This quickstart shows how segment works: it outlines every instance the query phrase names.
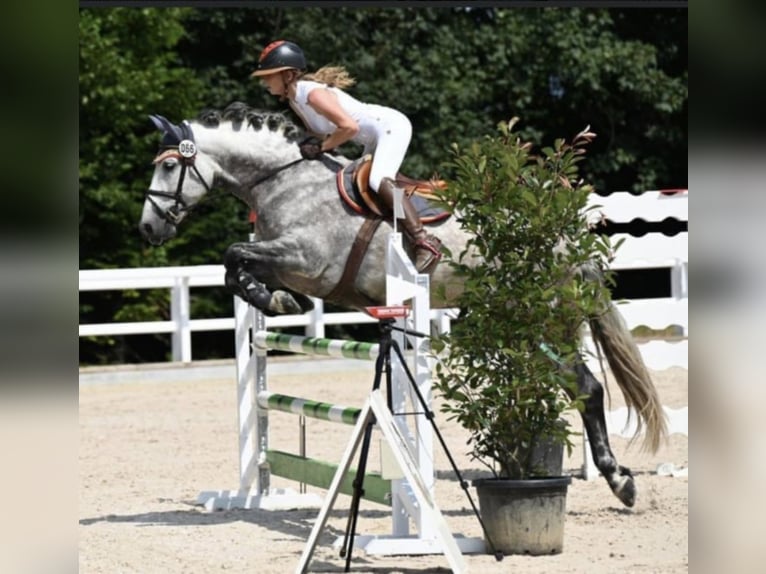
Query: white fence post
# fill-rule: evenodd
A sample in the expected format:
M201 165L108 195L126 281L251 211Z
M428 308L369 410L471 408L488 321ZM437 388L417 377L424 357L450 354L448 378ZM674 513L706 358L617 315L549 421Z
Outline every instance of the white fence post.
M688 261L678 260L672 269L671 274L671 288L672 296L676 299L688 299Z
M309 322L305 328L305 335L309 337L321 338L325 338L324 303L322 299L312 298L315 306L313 310L309 312Z
M172 335L172 355L174 361L189 362L192 360L191 344L190 309L189 276L180 276L175 278L174 284L171 291L171 318L174 323L176 328Z

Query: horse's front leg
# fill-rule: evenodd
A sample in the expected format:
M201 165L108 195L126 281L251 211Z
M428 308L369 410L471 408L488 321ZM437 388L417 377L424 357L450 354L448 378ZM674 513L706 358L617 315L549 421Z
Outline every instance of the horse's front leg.
M610 448L604 410L604 394L603 387L585 364L581 362L575 368L579 393L588 395L582 415L583 424L588 435L592 457L598 469L605 478L614 494L627 506L631 507L635 504L636 494L636 489L633 477L630 470L623 466L618 465L616 458Z
M300 314L313 309L314 305L310 298L304 295L283 287L276 279L271 269L253 250L253 243L235 243L228 247L224 256L224 262L226 270L225 285L228 291L270 316L281 314Z

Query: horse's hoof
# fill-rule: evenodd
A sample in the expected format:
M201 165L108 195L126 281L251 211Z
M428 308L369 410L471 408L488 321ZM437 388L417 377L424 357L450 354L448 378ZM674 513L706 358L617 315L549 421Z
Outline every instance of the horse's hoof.
M630 471L630 470L625 467L620 466L620 476L615 482L612 488L613 492L624 505L628 507L633 507L636 501L637 491L634 480Z
M301 314L304 312L302 308L295 300L289 292L281 290L276 290L271 295L271 299L267 309L276 314Z
M273 295L268 290L265 285L254 280L249 274L241 273L238 278L239 284L242 288L245 294L245 300L254 307L265 312L268 310Z

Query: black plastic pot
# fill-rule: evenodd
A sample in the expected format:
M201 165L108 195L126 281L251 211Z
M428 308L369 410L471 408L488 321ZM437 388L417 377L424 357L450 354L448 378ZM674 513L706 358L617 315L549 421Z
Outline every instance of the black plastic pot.
M544 555L561 553L563 549L567 489L571 481L571 475L558 477L515 480L489 478L473 480L473 484L478 494L481 516L495 550L507 555L513 554ZM491 552L489 541L485 539Z

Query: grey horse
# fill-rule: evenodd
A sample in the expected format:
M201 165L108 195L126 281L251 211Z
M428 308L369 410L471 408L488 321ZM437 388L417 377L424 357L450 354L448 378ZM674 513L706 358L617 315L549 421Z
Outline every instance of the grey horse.
M302 160L297 144L305 134L281 114L257 111L235 102L222 111L205 110L195 119L177 125L158 115L150 118L164 134L139 224L140 233L154 245L176 236L178 225L215 187L230 192L251 207L257 215L254 242L233 243L224 255L226 289L270 315L300 313L312 309L311 297L327 299L345 307L358 309L369 304L385 305L385 247L393 226L384 220L375 231L349 289L337 290L360 227L368 220L338 199L337 172L352 162L343 156L327 156L318 161ZM592 331L631 410L637 418L637 432L644 431L644 446L655 453L668 432L659 398L631 334L616 307L610 301L608 313L592 318ZM630 469L618 464L609 444L604 411L604 389L584 363L575 367L579 392L588 396L582 418L589 437L593 460L616 496L628 507L635 504L636 488ZM431 307L452 307L451 301L461 291L460 281L452 275L449 265L441 264L431 273ZM461 253L468 238L454 217L436 223L434 231L452 253Z

